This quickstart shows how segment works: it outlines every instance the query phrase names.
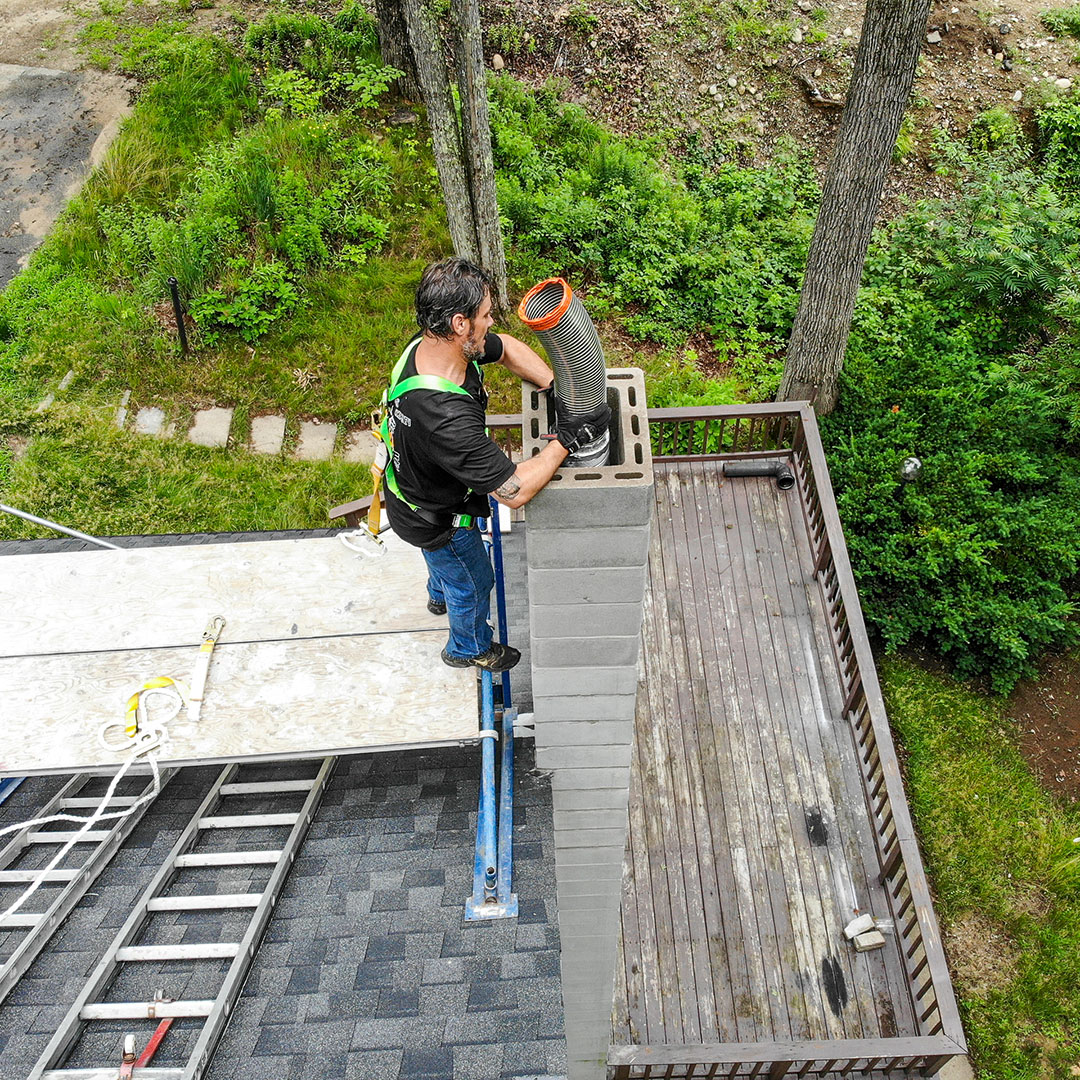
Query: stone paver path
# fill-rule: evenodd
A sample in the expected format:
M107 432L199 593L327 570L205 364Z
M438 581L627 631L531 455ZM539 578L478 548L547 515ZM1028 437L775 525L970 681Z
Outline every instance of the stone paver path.
M332 421L300 420L297 444L291 455L295 460L324 461L333 458L339 426ZM196 412L185 438L193 444L215 448L227 447L235 409L223 407L210 407ZM288 418L281 413L252 417L246 450L263 455L279 455L283 448ZM378 438L366 428L347 431L339 456L343 461L362 466L374 462ZM157 406L143 406L136 412L131 429L138 434L171 439L176 433L176 424L168 422L165 409ZM126 391L116 412L116 424L123 426L127 419L130 391ZM51 396L38 407L42 410L53 400Z
M164 426L165 416L163 409L155 407L144 407L139 410L135 417L134 428L137 433L149 435L162 435Z
M332 455L338 427L334 424L321 424L316 421L302 421L295 456L299 460L328 460Z
M351 463L370 464L375 461L375 454L378 443L376 437L368 430L355 430L347 433L343 455L343 460Z
M251 422L250 446L253 452L269 455L275 455L280 453L284 438L286 423L286 418L281 415L266 415L254 417Z
M188 433L188 440L195 444L208 447L223 447L227 445L233 413L232 408L210 408L198 411L195 415L194 422Z

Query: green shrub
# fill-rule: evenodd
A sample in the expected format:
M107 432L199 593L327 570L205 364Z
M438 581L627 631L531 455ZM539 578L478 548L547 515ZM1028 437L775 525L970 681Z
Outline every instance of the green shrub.
M843 377L839 409L823 423L832 474L866 616L891 649L915 640L927 641L965 676L986 675L996 690L1007 690L1045 649L1065 646L1076 638L1071 582L1080 567L1080 461L1075 454L1080 384L1063 381L1052 350L1078 332L1077 311L1066 301L1075 291L1080 239L1080 205L1063 200L1028 170L969 173L955 202L920 205L880 236L869 257ZM919 480L905 487L899 479L900 462L911 454L924 462Z
M1045 157L1045 167L1048 178L1060 187L1073 191L1080 191L1080 99L1061 99L1047 104L1036 114L1042 147Z
M973 148L984 153L992 152L1007 144L1016 142L1020 137L1020 127L1014 115L1003 107L994 107L977 115L972 122L968 134L968 138Z
M617 138L590 121L579 108L559 102L557 86L531 96L510 79L493 80L493 134L501 210L515 253L515 269L523 276L556 273L591 282L590 299L593 315L617 314L634 335L676 346L701 327L721 341L738 339L746 333L785 338L797 304L797 289L811 230L815 188L808 159L783 142L772 165L760 171L740 168L692 138L686 146L683 163L667 172L656 163L654 147Z
M1040 17L1043 24L1050 32L1060 37L1069 36L1080 39L1080 4L1075 4L1069 7L1044 11Z

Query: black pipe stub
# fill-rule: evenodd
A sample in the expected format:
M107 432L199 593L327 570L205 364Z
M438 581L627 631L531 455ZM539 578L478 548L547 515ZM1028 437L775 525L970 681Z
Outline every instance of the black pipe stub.
M722 466L723 474L728 477L747 477L770 476L776 479L777 487L781 490L788 490L794 486L795 482L794 474L788 461L784 459L749 459L743 460L724 462Z

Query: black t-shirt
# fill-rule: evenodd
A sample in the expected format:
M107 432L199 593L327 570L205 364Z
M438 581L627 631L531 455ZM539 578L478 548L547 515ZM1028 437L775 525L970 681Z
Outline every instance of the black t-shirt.
M487 494L502 485L514 473L516 466L485 432L486 393L479 366L469 362L463 387L468 395L423 389L410 390L389 404L388 415L395 479L405 499L441 519L431 523L385 489L387 515L396 534L412 545L432 551L448 542L452 531L448 517L461 512L484 517L489 513ZM498 335L487 334L482 365L500 360L504 347ZM420 338L415 338L399 381L417 374L414 357Z

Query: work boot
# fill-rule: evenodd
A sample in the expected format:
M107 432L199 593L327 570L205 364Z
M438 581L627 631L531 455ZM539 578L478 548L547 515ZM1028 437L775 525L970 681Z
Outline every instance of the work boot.
M446 615L447 609L446 604L429 598L427 602L427 610L432 614L438 616Z
M449 656L444 648L441 654L443 662L449 666L457 668L465 668L473 666L495 673L502 672L511 669L519 662L521 655L519 651L510 646L494 641L491 646L486 652L471 658L462 658Z

